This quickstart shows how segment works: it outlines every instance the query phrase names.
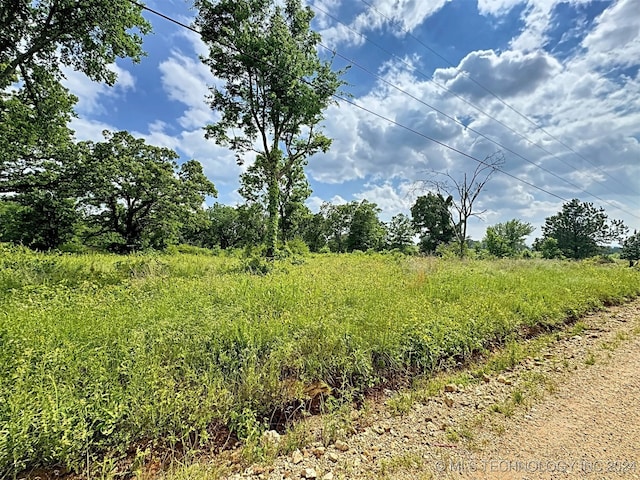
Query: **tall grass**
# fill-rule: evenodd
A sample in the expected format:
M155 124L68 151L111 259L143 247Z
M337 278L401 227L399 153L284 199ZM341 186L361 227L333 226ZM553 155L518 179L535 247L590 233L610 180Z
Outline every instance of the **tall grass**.
M37 465L64 465L76 470L104 456L120 458L134 445L197 447L207 443L218 427L228 427L242 435L271 418L274 412L305 399L304 387L320 380L332 386L335 394L355 393L406 372L427 372L462 360L529 327L549 327L593 309L640 295L639 271L614 265L541 261L460 262L361 255L308 257L304 264L283 263L266 276L245 274L238 259L189 255L160 256L44 255L4 247L1 252L0 287L0 477Z

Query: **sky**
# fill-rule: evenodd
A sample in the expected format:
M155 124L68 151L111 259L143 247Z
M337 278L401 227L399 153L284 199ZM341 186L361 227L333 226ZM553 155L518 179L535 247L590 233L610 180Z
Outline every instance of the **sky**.
M598 1L576 0L306 0L316 14L312 27L323 36L318 51L324 59L334 50L334 69L349 66L344 89L353 105L338 100L325 111L324 133L334 140L329 152L312 156L306 169L313 191L307 203L314 213L324 201L339 203L365 199L378 204L383 222L400 213L408 214L417 196L426 194L428 181L450 177L460 181L490 155L504 156L503 171L494 174L476 201L476 211L483 214L469 222L470 237L481 240L487 227L516 218L532 224L536 229L528 240L541 236L545 218L560 211L563 203L575 198L604 207L610 218L622 219L632 229L640 229L640 9L637 0ZM128 130L152 144L172 148L180 155L180 162L197 159L219 191L218 199L208 199L231 205L244 202L238 193L239 176L252 160L238 167L233 152L204 138L203 127L220 115L207 105L206 97L215 80L198 56L207 54L207 48L197 34L145 12L155 31L143 39L147 56L138 64L119 59L113 67L120 77L114 87L92 82L80 73L68 70L66 84L79 99L72 125L78 140L103 141L102 130ZM196 13L185 0L148 0L146 5L189 25Z

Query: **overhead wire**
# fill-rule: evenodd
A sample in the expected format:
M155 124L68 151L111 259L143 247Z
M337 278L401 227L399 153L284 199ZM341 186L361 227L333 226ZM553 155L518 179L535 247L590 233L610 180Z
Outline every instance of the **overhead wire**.
M408 131L458 154L486 166L491 166L491 165L480 159L470 154L437 139L425 134L363 106L338 94L331 94L335 99L359 109L398 127ZM569 200L546 189L510 173L498 167L492 166L497 171L519 182L564 202ZM175 19L134 0L127 0L131 3L145 10L177 25L200 35L200 31ZM230 48L268 66L272 66L263 60L232 47L227 46ZM625 210L620 207L613 205L615 208L635 217L640 218L632 213ZM308 80L301 78L300 80L305 83L310 84ZM324 48L329 48L323 45ZM534 165L541 168L534 163Z
M352 59L348 58L335 50L330 48L319 42L322 47L330 51L338 57L361 70L394 89L433 110L444 117L469 130L504 150L510 152L533 166L538 168L573 187L579 191L595 198L613 207L618 209L619 207L596 195L583 189L579 186L542 166L537 164L519 153L504 145L472 127L465 126L464 123L412 94L368 69Z
M463 102L500 125L528 143L533 146L571 168L577 170L575 166L566 161L536 142L527 137L478 106L421 71L409 62L390 51L361 32L360 32L322 8L314 5L311 7L342 25L349 30L382 51L398 60L413 71L419 74L429 82L459 99ZM582 192L611 205L610 203L552 172L547 168L526 158L522 155L493 140L481 132L438 110L434 107L423 102L422 103L434 110L495 144L496 144L516 155L531 164L551 175L562 180ZM371 75L386 83L389 83L382 77L369 71L364 67L357 65L351 60L346 60L351 62L359 68ZM608 190L614 191L598 180L594 178L594 182ZM324 45L321 46L336 53L336 51ZM422 101L413 96L411 96L416 100Z
M621 181L602 169L596 164L578 152L561 140L549 132L543 127L511 105L490 89L474 78L466 72L459 69L454 62L451 61L417 37L407 28L399 26L404 33L412 38L426 49L452 67L463 76L479 87L493 97L499 102L523 119L574 154L594 167L599 171L613 180L623 185ZM382 12L367 0L359 0L364 4L371 8L377 14L391 23L397 23L390 17Z

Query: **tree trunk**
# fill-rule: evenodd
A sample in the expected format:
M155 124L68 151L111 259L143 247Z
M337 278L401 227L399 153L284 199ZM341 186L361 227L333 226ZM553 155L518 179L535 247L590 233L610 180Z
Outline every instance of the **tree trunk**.
M273 158L268 159L269 167L268 200L268 216L266 242L267 249L266 254L267 258L273 259L277 250L278 225L279 209L279 197L278 166L279 158L277 149L271 152Z

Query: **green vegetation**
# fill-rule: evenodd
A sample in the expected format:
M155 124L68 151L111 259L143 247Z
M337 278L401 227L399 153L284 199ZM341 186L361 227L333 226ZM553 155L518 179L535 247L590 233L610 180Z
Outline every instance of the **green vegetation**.
M328 384L333 398L350 398L395 376L430 372L453 365L508 339L526 327L556 325L574 315L640 294L638 271L613 265L541 261L448 261L362 254L307 257L304 262L276 261L267 275L247 275L240 258L200 255L89 255L37 254L21 248L2 247L0 279L0 476L36 465L66 465L74 469L105 464L103 458L123 458L132 446L195 450L206 446L220 428L227 427L250 442L272 421L313 402L308 386Z
M581 202L576 198L562 205L562 211L555 215L547 218L543 227L543 240L536 242L545 253L545 258L553 258L557 256L556 247L565 257L575 259L582 259L597 255L601 250L603 246L615 241L621 241L628 229L620 220L609 220L603 208L596 208L592 203ZM554 239L556 244L542 244L545 240Z
M631 267L640 260L640 233L634 230L634 234L625 239L620 257L629 261L629 266Z
M331 62L319 59L317 48L321 36L309 28L315 13L299 0L285 0L284 6L269 0L221 0L215 3L196 0L195 5L199 10L197 21L202 38L209 48L209 57L204 60L215 77L223 81L224 87L211 86L210 106L222 115L216 123L206 126L207 136L235 151L239 163L244 163L246 152L257 152L254 163L243 177L243 193L250 198L262 196L268 213L266 240L268 257L276 254L280 218L283 212L288 223L292 220L294 211L283 211L286 205L297 208L310 194L303 169L309 157L315 153L328 151L332 141L322 133L323 111L334 101L332 97L344 83L338 73L332 71Z

